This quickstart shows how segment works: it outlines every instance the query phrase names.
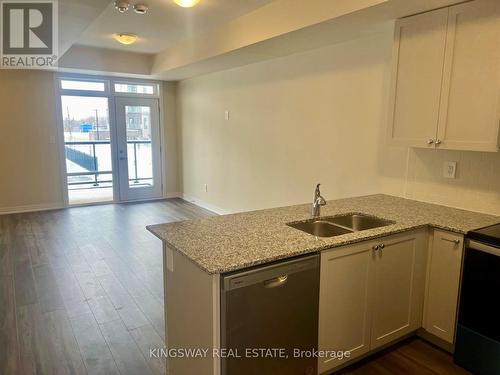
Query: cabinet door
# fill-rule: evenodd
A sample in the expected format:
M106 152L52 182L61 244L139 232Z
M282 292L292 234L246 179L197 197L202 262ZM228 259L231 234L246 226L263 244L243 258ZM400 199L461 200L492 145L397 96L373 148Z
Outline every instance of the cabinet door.
M496 0L476 1L451 7L449 16L443 85L443 94L441 99L438 138L442 140L440 148L482 151L498 151L498 134L500 114L500 3Z
M424 327L427 331L444 340L450 343L454 343L459 286L463 252L463 236L435 229L429 254L429 260L424 322Z
M436 139L439 114L439 105L441 93L448 12L446 8L399 20L396 22L393 52L393 59L390 109L389 116L388 137L394 142L416 147L435 147L427 141Z
M372 243L361 243L363 244L322 252L321 259L320 302L319 313L319 350L351 351L350 360L369 351L370 341L370 319L369 288L371 281ZM319 358L319 374L329 370L347 361L333 358Z
M371 349L381 346L416 330L421 326L425 283L425 268L427 248L427 231L420 231L407 235L394 236L387 239L380 239L384 249L376 251L374 262L373 319L372 324Z

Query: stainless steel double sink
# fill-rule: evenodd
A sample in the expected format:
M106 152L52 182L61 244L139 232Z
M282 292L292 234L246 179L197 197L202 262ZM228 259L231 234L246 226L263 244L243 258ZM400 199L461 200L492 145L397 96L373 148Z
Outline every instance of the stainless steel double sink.
M315 236L322 237L332 237L364 230L376 228L394 224L395 222L367 215L357 213L331 217L320 217L301 222L288 223L287 225Z

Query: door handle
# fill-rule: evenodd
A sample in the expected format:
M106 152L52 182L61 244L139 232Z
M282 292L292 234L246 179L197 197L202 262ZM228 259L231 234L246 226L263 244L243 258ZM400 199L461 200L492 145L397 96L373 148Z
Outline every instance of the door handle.
M264 284L265 288L273 288L278 287L283 285L287 282L288 278L288 275L285 275L272 279L264 281Z
M120 157L119 160L127 160L127 157Z

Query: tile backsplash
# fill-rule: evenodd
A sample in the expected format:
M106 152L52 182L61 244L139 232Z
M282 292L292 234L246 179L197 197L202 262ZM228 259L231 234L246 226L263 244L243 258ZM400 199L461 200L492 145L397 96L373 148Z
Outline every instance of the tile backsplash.
M408 198L446 205L476 211L500 215L500 153L467 152L463 151L434 150L420 149L410 149L406 187L406 194ZM445 178L443 169L445 161L452 161L457 162L456 179Z

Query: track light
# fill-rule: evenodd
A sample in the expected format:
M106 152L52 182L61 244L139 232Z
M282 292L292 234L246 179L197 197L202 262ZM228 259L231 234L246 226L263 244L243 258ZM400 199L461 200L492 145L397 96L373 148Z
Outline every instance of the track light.
M134 11L138 14L146 14L148 10L148 6L147 5L142 3L138 3L133 6Z
M115 3L115 7L120 13L124 13L129 9L130 5L128 1L124 0L116 0Z

